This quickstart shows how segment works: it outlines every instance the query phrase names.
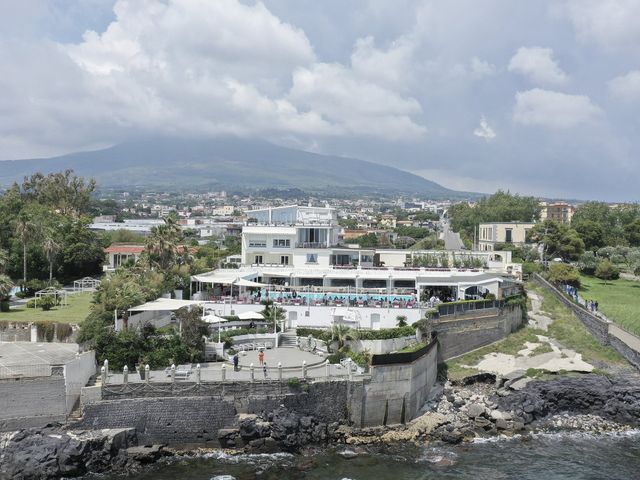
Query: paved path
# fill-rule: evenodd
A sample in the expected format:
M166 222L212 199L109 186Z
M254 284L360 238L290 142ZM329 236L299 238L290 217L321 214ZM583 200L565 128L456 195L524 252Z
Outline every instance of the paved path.
M325 355L318 355L303 351L296 348L278 348L276 349L267 349L264 353L264 361L271 367L276 367L280 362L284 368L295 367L300 367L304 360L308 366L320 364L325 362ZM239 359L240 365L248 367L252 362L257 368L259 364L258 351L240 352Z
M445 250L464 250L465 248L464 244L459 235L461 234L453 232L450 228L448 223L443 222L443 227L442 238L445 243Z

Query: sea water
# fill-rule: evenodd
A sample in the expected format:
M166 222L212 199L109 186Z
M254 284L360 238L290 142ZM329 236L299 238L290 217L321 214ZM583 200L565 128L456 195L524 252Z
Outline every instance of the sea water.
M337 447L299 455L283 454L229 455L222 452L214 452L189 458L175 459L148 467L145 471L125 477L111 477L141 480L174 480L183 479L206 480L292 480L296 479L317 480L438 480L442 479L473 480L496 480L507 479L540 480L590 479L597 480L640 480L640 432L611 436L571 435L540 435L514 439L479 442L456 447L399 445L371 448Z

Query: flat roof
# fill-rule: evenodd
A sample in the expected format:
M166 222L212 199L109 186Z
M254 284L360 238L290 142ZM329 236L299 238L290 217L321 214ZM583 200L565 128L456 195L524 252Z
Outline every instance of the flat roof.
M24 366L29 365L62 365L75 358L76 354L79 350L79 345L74 343L20 342L2 342L0 345L0 367Z

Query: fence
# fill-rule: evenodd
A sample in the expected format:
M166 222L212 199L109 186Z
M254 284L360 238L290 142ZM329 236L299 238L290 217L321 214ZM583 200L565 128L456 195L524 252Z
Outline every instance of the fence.
M505 304L505 300L482 300L480 301L474 301L455 303L448 303L437 305L438 313L440 317L444 316L457 315L463 314L470 311L498 308L502 308Z
M428 353L437 343L437 338L434 336L433 340L428 344L418 350L411 352L404 352L385 354L372 355L371 365L373 366L397 364L407 363L411 363Z

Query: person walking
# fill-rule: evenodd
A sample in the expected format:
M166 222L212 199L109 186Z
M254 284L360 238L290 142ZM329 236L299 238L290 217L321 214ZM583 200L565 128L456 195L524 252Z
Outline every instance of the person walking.
M259 351L258 358L260 365L263 365L264 363L264 350L260 349L262 350Z
M236 353L233 358L234 371L236 371L236 373L239 369L239 357L237 353Z
M265 361L263 364L263 374L265 379L268 378L267 365Z

